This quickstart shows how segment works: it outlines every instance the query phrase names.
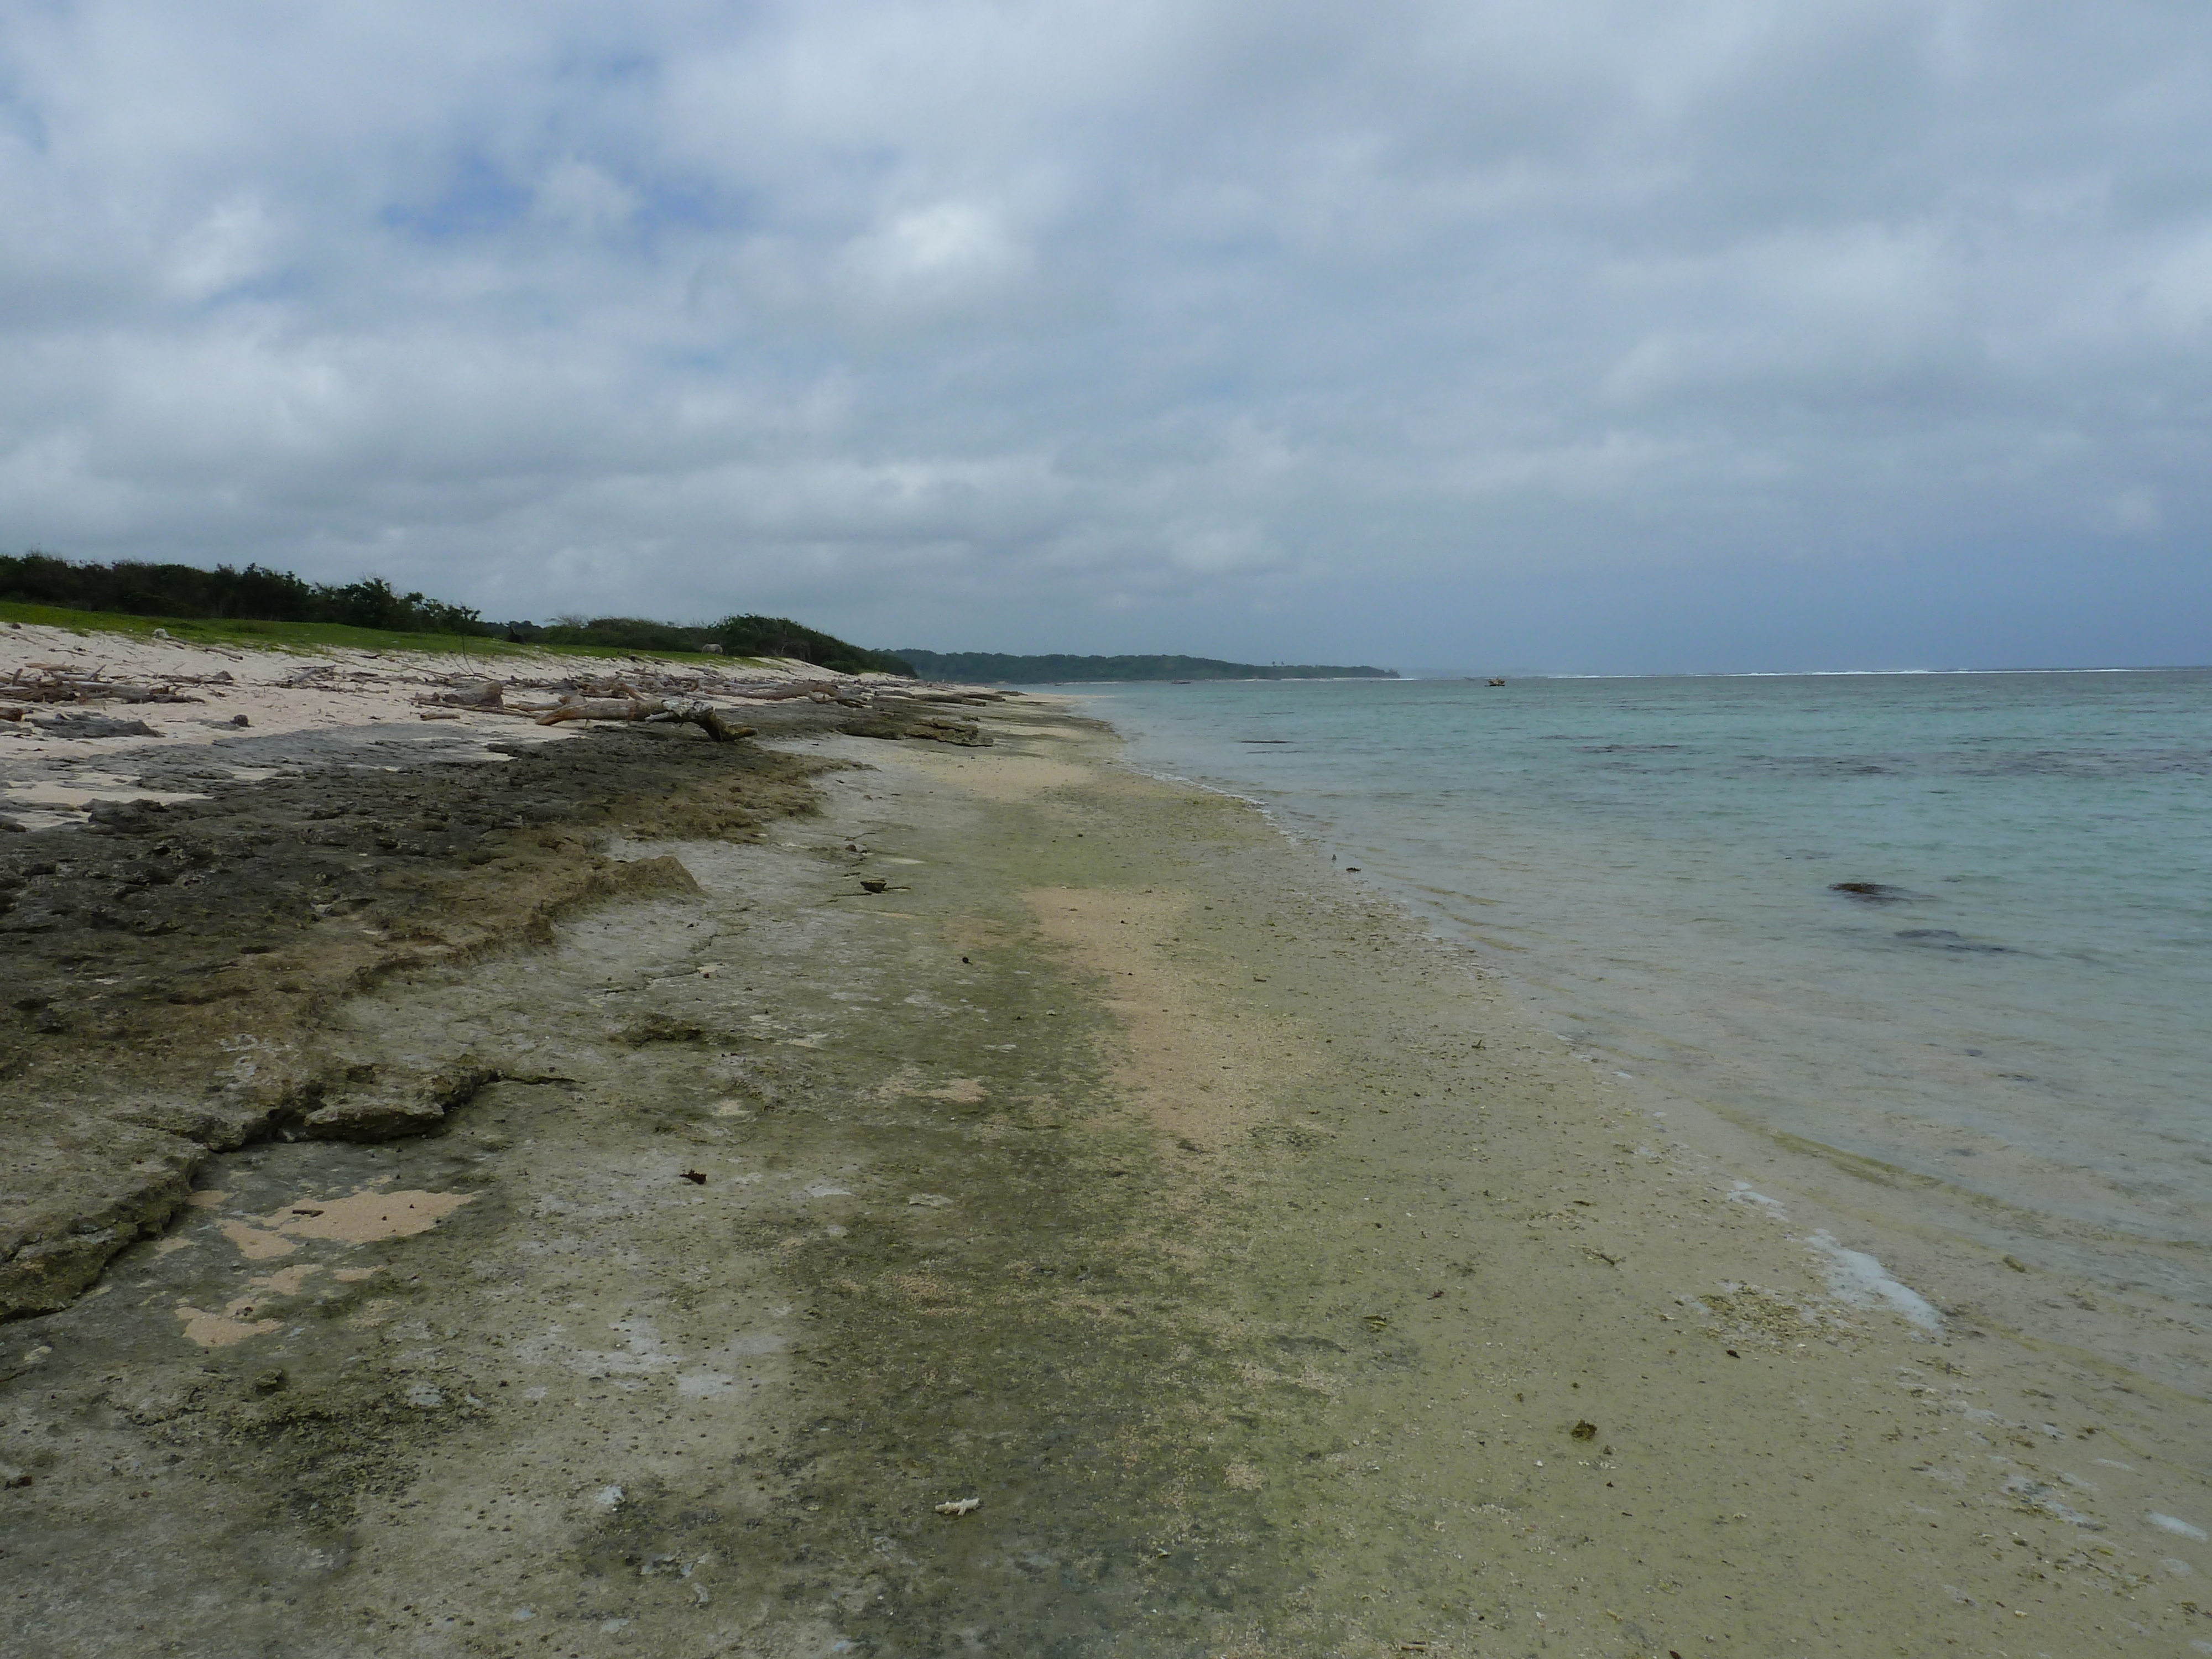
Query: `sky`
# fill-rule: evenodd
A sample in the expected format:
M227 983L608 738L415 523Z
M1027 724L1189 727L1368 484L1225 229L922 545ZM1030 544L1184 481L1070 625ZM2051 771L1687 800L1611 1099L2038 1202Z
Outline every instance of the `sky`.
M14 3L0 10L0 550L283 567L327 580L377 573L491 616L787 614L865 644L952 650L1154 652L1457 671L1646 672L2193 663L2212 661L2212 13L2198 0L763 0Z

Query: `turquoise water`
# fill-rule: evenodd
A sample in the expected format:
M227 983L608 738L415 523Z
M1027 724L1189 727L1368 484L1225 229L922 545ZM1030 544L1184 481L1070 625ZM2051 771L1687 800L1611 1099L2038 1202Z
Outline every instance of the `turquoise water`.
M1080 689L1130 739L1135 765L1235 790L1468 939L1515 979L1574 1046L1617 1070L1698 1100L1741 1123L1921 1175L2027 1234L2109 1244L2106 1275L2190 1304L2205 1300L2201 1265L2212 1183L2212 671L2174 672L1571 680L1245 684ZM1834 890L1848 882L1879 884L1870 896Z

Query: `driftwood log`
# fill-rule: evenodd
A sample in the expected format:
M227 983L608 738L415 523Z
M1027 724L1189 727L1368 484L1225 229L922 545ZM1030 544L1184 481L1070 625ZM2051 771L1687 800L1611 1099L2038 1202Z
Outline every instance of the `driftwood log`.
M25 702L58 703L120 702L126 704L196 702L203 700L185 694L172 684L148 685L107 681L91 677L70 676L0 680L0 696Z
M535 724L546 726L579 719L628 721L645 720L697 725L719 744L755 735L755 727L729 725L711 704L695 699L635 697L628 699L570 698L536 716Z
M796 682L786 685L742 689L732 694L750 701L780 701L804 697L809 697L826 700L836 696L837 690L836 683L830 681Z
M894 690L888 689L877 693L879 700L902 699L919 702L952 704L982 704L1003 700L1002 695L964 690L908 689L901 688Z

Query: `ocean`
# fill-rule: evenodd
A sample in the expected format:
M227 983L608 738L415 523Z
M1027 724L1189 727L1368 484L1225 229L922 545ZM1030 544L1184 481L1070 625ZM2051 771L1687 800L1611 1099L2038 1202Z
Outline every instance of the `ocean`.
M1948 1291L2033 1333L2120 1359L2202 1393L2212 1257L2212 671L1787 677L1243 683L1069 688L1127 737L1134 766L1243 794L1506 973L1544 1022L1662 1114L1669 1099L1704 1107L1791 1154L1849 1173L1869 1198L1863 1214L1910 1233L1939 1279L1945 1239L1962 1247ZM1965 1270L2010 1255L2019 1284Z

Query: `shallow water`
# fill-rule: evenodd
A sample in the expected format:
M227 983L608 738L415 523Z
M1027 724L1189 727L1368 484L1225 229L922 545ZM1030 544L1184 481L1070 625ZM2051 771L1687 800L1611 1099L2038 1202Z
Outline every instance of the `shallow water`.
M1743 1122L1936 1179L1974 1201L1984 1224L2039 1237L2075 1269L2188 1303L2212 1190L2212 671L2209 672L1568 680L1294 683L1100 688L1091 707L1130 737L1136 765L1233 788L1463 933L1522 981L1577 1047Z

